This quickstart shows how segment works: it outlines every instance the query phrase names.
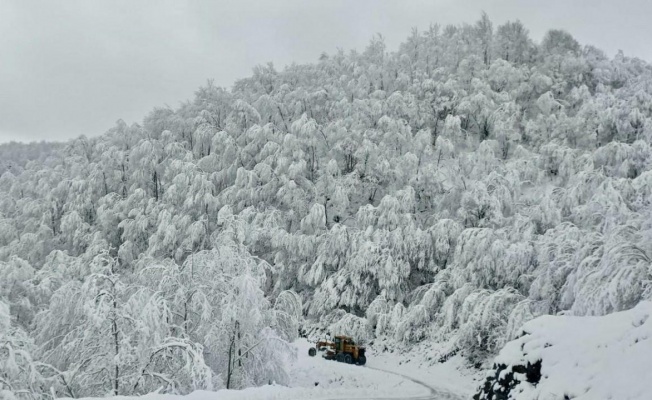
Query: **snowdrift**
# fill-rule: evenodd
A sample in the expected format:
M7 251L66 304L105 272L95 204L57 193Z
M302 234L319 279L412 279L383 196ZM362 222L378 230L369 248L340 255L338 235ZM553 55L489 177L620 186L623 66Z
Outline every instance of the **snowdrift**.
M652 354L652 322L649 318L652 313L652 302L645 301L630 310L599 317L543 316L526 323L522 328L524 335L506 345L495 359L495 369L488 378L475 399L512 399L516 400L573 399L583 400L610 399L619 400L652 398L650 387L652 376L650 361Z

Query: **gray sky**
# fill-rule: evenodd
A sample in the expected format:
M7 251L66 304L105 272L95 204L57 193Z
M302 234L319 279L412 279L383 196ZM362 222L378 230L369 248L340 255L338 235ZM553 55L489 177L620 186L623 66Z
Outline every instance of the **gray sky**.
M138 122L155 106L167 104L174 107L191 96L210 77L219 85L229 87L236 79L249 76L254 65L272 61L278 69L292 62L314 62L324 50L330 54L338 48L362 50L376 32L384 34L390 51L409 35L411 27L425 29L432 23L448 24L471 23L478 19L482 10L487 12L495 25L520 18L536 41L540 39L548 28L567 29L581 44L594 44L612 56L621 48L627 55L652 60L652 25L649 21L652 10L652 0L356 0L180 1L124 1L64 0L60 1L0 0L0 141L64 140L84 134L89 136L103 134L120 117L129 123Z

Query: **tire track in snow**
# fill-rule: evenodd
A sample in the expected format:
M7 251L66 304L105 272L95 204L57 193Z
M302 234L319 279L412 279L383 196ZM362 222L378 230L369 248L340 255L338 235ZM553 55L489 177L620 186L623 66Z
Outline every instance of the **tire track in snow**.
M370 369L399 376L412 382L422 386L429 390L430 394L423 396L393 397L381 398L375 397L367 400L396 400L400 399L409 400L461 400L464 398L448 391L447 391L436 388L422 381L403 374L387 370L371 367L365 367Z
M329 395L324 392L324 397L318 396L314 399L325 400L465 400L467 397L461 395L447 390L431 386L431 385L415 378L390 370L369 366L368 364L363 367L353 366L346 364L333 361L326 361L330 367L339 366L335 367L337 371L345 376L359 368L366 369L378 372L380 376L372 378L372 381L383 380L382 374L390 374L401 378L412 383L427 389L427 394L402 396L398 395L392 396L387 391L388 395L372 396L368 394L358 393L358 395L351 393L350 398L345 394L337 394L333 393ZM310 365L314 368L320 368L311 357L306 357L305 354L310 346L306 341L306 345L298 348L299 354L304 354L298 358L306 358L304 362L310 360L306 366ZM349 371L348 367L352 367Z
M319 400L462 400L465 398L461 396L448 391L436 388L422 381L403 374L383 369L365 366L365 368L398 376L402 378L424 387L430 392L426 395L398 397L379 397L375 396L371 397L341 397L323 398Z

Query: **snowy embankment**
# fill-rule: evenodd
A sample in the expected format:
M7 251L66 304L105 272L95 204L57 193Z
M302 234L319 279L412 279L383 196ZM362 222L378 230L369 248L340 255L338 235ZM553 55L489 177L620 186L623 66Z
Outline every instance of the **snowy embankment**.
M290 381L288 386L276 385L269 385L241 390L197 391L185 396L180 396L154 393L139 397L115 397L115 400L274 400L309 399L319 400L336 399L414 399L461 400L469 397L473 386L472 381L458 374L455 370L454 363L449 364L450 370L433 368L427 364L426 358L415 357L412 352L406 354L385 352L377 354L371 350L368 366L356 366L326 360L320 357L308 357L308 349L313 345L304 339L300 339L295 344L297 356L290 369Z
M649 318L652 313L652 302L643 302L630 310L599 317L543 316L526 323L521 329L527 334L507 344L496 358L496 369L488 378L483 393L476 399L488 399L491 392L495 398L508 398L516 400L572 399L583 400L606 399L623 400L652 398L650 359L652 355L652 322ZM509 397L504 395L509 391Z

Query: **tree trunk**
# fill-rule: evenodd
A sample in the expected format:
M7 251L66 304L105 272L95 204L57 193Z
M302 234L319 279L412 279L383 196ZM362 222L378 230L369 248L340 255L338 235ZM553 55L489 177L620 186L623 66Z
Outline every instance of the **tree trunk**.
M326 198L324 202L325 220L325 225L327 230L331 228L329 228L328 213L328 201L331 199L327 197Z
M234 330L230 342L228 355L227 376L226 389L230 389L231 385L231 379L233 371L233 363L235 343L236 335L238 332L239 323L236 321L234 326Z
M105 196L108 195L108 186L107 184L105 172L102 172L103 175L104 191Z
M122 183L122 196L124 200L127 196L127 192L126 185L127 181L125 171L125 166L123 162L122 167L122 175L121 179Z
M156 170L154 170L153 176L154 192L154 196L156 201L160 200L159 199L159 192L158 175Z
M112 333L114 342L115 356L116 360L117 360L119 352L119 343L117 323L116 319L117 305L114 297L113 305L114 311L114 318L112 324ZM117 362L118 361L114 361L115 365L113 383L113 392L115 396L119 396L119 366Z

